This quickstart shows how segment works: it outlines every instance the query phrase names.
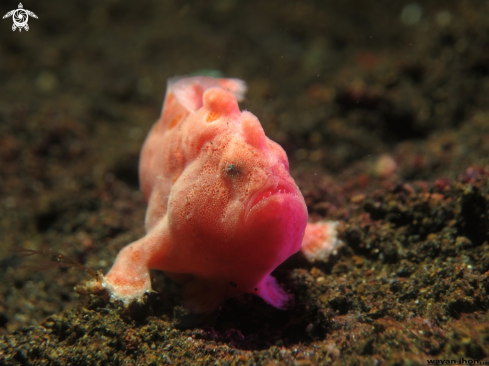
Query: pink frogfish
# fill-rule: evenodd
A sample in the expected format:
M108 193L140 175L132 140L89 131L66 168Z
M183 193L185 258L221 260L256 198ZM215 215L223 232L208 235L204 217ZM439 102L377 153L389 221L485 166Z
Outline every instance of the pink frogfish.
M150 269L162 270L170 277L183 285L184 302L195 312L208 312L218 307L227 297L241 293L253 293L277 308L284 308L291 298L271 275L272 271L303 246L303 252L308 258L335 245L328 237L336 224L307 224L308 214L304 198L289 172L289 163L285 152L278 144L266 137L259 120L249 111L240 111L238 104L246 90L244 81L237 79L221 79L199 76L170 79L161 115L149 133L141 152L139 170L141 188L148 205L145 221L146 236L124 247L117 256L112 268L102 281L102 285L110 292L112 298L127 303L141 299L145 293L151 291Z

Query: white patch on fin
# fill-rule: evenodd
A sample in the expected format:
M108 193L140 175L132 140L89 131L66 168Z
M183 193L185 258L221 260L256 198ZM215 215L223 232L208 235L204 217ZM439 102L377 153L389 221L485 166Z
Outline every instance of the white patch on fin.
M343 245L343 242L337 238L337 227L340 222L334 221L323 221L325 222L312 223L308 223L306 228L305 233L301 247L301 252L309 261L313 262L318 260L325 261L328 259L329 255L335 252L339 247Z

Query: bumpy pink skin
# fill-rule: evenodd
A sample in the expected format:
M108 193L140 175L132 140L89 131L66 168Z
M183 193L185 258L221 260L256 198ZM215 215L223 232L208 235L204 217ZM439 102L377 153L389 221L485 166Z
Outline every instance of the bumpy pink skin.
M249 112L239 110L237 99L241 98L246 88L243 81L236 79L215 79L207 77L193 77L177 80L170 80L162 114L151 130L142 150L140 162L140 178L141 188L149 204L145 221L147 236L121 249L112 268L103 281L103 285L111 291L113 297L127 302L141 298L145 292L151 291L149 268L162 270L184 285L185 302L196 312L205 312L214 309L227 297L233 294L247 292L256 294L275 307L282 308L290 298L269 274L282 262L300 249L307 221L307 210L303 197L289 172L287 156L280 146L266 137L258 119Z

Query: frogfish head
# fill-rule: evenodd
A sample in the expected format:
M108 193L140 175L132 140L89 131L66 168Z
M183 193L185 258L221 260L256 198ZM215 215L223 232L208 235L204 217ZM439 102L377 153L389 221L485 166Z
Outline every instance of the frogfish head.
M267 138L258 119L250 112L240 111L235 96L224 88L210 88L204 91L202 107L188 118L181 128L185 143L183 147L188 164L174 185L169 199L168 212L173 227L181 237L188 237L188 245L194 245L199 252L206 251L206 255L223 262L230 256L239 256L244 268L252 268L257 277L268 274L288 257L299 250L307 221L307 210L302 194L289 173L288 159L284 151L278 144Z

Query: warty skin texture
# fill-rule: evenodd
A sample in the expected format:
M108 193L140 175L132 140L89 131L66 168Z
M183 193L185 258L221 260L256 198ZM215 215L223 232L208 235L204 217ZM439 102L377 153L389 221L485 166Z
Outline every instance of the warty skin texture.
M170 80L161 116L148 135L141 153L139 171L141 188L148 203L145 224L147 235L122 249L109 273L104 277L102 285L110 291L112 298L128 302L141 298L151 287L149 269L163 270L171 277L184 285L184 299L187 305L196 312L207 312L216 308L226 298L234 294L247 292L256 294L275 307L284 308L290 297L269 274L280 264L300 249L307 222L307 210L303 197L289 172L287 156L280 146L266 137L259 121L251 112L240 111L237 103L246 89L244 82L237 79L213 79L206 76Z

